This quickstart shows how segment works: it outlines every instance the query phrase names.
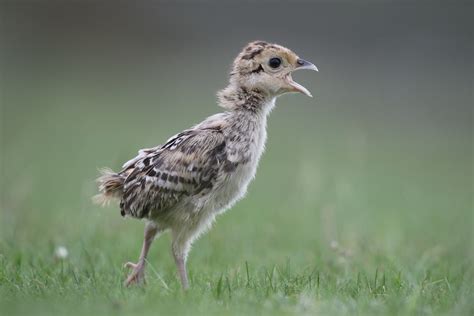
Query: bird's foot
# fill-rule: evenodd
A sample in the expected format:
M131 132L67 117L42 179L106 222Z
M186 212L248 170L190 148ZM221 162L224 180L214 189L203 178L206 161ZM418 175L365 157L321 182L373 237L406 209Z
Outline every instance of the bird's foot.
M145 274L144 276L145 267L144 263L137 263L137 264L130 262L126 262L128 263L124 264L124 268L128 268L132 269L132 271L127 278L124 284L125 286L136 285L140 285L145 283Z

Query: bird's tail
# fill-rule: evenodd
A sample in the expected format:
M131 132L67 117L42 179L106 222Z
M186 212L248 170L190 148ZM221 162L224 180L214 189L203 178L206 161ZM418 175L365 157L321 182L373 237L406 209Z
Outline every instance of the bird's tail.
M116 173L110 169L106 168L100 170L101 175L96 181L98 185L99 193L93 197L94 203L104 206L109 204L111 200L116 199L121 199L123 192L123 187L125 179L122 175Z

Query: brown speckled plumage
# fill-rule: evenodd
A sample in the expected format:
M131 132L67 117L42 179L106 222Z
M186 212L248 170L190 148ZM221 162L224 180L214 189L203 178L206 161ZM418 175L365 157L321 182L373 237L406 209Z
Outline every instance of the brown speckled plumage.
M125 163L119 173L106 169L98 180L100 193L96 198L97 202L105 203L114 198L120 199L121 215L148 220L145 230L145 239L138 264L126 263L134 270L126 281L126 285L142 281L144 276L145 259L152 241L158 233L168 230L172 233L172 250L184 289L189 286L185 266L186 259L192 242L211 225L216 215L223 212L244 196L248 185L253 178L266 141L266 123L268 114L274 106L276 97L286 92L300 92L310 95L306 89L292 80L291 72L297 69L310 69L317 70L315 66L301 59L291 51L279 45L258 41L248 44L236 58L231 72L229 85L218 93L219 104L227 111L212 116L200 123L170 138L165 144L152 148L140 150L138 156Z

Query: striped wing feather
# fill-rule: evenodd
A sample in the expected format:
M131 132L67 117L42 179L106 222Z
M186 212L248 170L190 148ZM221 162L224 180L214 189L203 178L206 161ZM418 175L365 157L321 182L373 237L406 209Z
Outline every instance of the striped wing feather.
M124 193L120 204L122 215L128 215L139 218L152 218L170 210L182 199L189 196L206 194L212 187L216 179L219 167L225 158L225 142L224 137L220 130L215 128L206 129L187 130L171 138L162 146L140 150L138 156L126 163L121 172L126 178L124 185Z

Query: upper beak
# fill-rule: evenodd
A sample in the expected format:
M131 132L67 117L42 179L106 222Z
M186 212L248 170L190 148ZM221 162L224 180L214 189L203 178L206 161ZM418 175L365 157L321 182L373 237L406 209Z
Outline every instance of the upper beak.
M302 59L298 59L297 62L297 69L304 69L313 70L318 72L319 71L317 67L313 64L312 63Z
M303 86L299 84L292 80L291 75L288 75L288 81L289 85L293 88L295 92L300 92L310 97L312 97L311 93ZM313 64L312 63L302 59L297 59L297 64L295 70L306 69L311 70L318 71L318 68Z

